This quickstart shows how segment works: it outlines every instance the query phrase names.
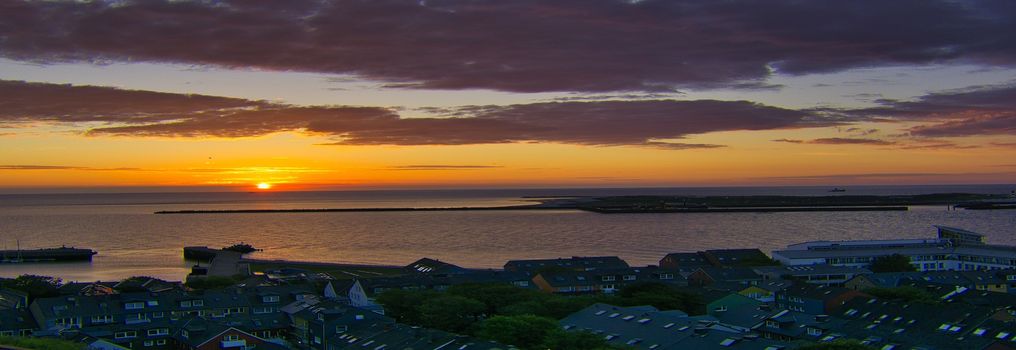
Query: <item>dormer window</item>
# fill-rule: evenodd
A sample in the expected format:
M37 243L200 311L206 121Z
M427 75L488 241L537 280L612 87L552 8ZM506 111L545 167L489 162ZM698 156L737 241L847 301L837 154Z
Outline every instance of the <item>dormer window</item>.
M143 309L145 304L144 302L129 302L124 304L126 310L130 310Z
M279 296L275 295L267 295L262 297L264 303L270 303L279 302L280 298Z

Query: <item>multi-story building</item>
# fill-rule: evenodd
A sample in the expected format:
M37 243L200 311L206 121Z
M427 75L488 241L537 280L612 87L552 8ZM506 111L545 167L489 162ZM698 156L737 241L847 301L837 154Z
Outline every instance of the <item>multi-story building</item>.
M790 266L824 264L843 266L868 267L877 258L897 254L908 257L912 265L919 271L1016 269L1016 246L986 245L983 235L960 229L942 226L937 226L939 238L919 239L837 241L815 241L789 245L787 249L774 251L772 255L775 260Z

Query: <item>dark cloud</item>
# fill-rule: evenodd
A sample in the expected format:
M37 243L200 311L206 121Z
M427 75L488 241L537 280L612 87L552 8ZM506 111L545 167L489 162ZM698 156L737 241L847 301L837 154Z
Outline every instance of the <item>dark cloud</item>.
M909 135L921 137L953 137L983 135L1009 135L1016 134L1016 84L987 86L975 86L963 89L931 93L909 101L883 99L878 101L882 106L855 110L817 109L810 112L824 114L828 116L836 116L842 120L893 121L917 121L925 123L908 129Z
M716 1L526 0L477 2L465 0L248 1L109 0L105 1L0 1L0 55L13 59L40 62L173 62L199 65L350 74L386 82L391 86L445 89L480 88L524 92L553 91L669 91L679 86L773 88L760 82L775 70L795 74L837 71L856 67L957 62L1010 66L1016 56L1016 3L1008 1L882 0L818 2L806 1Z
M295 131L333 137L336 145L448 145L541 142L604 146L638 146L669 149L715 148L723 146L669 142L690 135L721 131L782 129L834 125L806 112L773 107L745 101L696 100L692 101L657 100L566 102L551 102L498 106L473 106L426 109L443 116L426 118L403 118L393 109L375 107L319 106L304 107L208 96L168 94L85 86L72 86L7 81L0 84L13 94L0 94L0 121L81 123L86 122L104 122L108 124L90 128L87 135L147 136L152 137L249 137L287 131ZM121 107L116 103L142 97ZM152 103L153 109L147 109L145 103Z
M909 130L912 135L931 137L950 137L980 135L1012 135L1016 134L1016 110L999 114L984 114L968 118L943 122L938 124L917 126ZM975 114L979 112L971 111L970 114Z
M897 143L891 141L872 139L844 138L819 138L817 139L807 140L785 139L777 139L772 141L777 142L781 142L801 144L813 144L836 145L892 145Z
M95 122L146 123L162 121L184 115L192 115L221 110L264 106L262 102L239 99L199 95L164 93L147 91L125 90L107 87L79 86L0 80L0 123L39 122L51 121L58 122Z
M935 150L944 149L948 150L971 149L979 148L982 146L974 145L960 145L953 142L943 141L934 141L930 142L920 142L902 145L898 148L905 149L924 149Z

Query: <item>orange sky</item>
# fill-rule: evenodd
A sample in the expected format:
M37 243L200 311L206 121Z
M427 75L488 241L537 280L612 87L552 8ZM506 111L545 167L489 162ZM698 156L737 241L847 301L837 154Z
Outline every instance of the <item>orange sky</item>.
M451 1L438 7L425 2L298 4L234 3L217 7L199 2L134 3L20 2L0 6L0 23L17 20L18 26L0 27L0 191L0 192L156 189L250 190L259 183L273 184L272 191L395 188L520 187L592 187L1016 183L1016 59L1012 44L1005 28L1012 18L985 19L965 12L1005 13L987 4L924 3L917 9L876 2L746 4L732 7L714 3L661 3L606 0L574 3L505 2L479 6Z

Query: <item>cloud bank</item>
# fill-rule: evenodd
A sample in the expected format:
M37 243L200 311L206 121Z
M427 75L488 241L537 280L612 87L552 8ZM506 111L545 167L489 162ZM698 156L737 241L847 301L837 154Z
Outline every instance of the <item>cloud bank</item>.
M744 101L695 100L691 101L657 100L548 102L499 106L467 106L449 109L430 109L441 117L403 118L395 110L378 107L332 106L296 106L266 102L198 95L159 93L100 87L1 81L0 90L0 123L89 123L88 135L163 137L254 137L279 132L294 131L330 137L335 145L455 145L538 142L601 146L639 146L670 149L716 148L721 145L690 144L671 141L691 135L718 131L782 129L832 125L807 112L775 107Z
M574 91L589 92L626 91L669 91L677 87L767 88L763 80L775 71L793 74L840 71L860 67L946 63L1012 66L1016 59L1016 3L1010 1L880 0L817 2L801 1L623 0L524 0L480 2L464 0L247 1L102 0L98 1L0 1L0 57L35 62L167 62L228 67L344 74L385 82L392 86L435 89L489 89L518 92Z

